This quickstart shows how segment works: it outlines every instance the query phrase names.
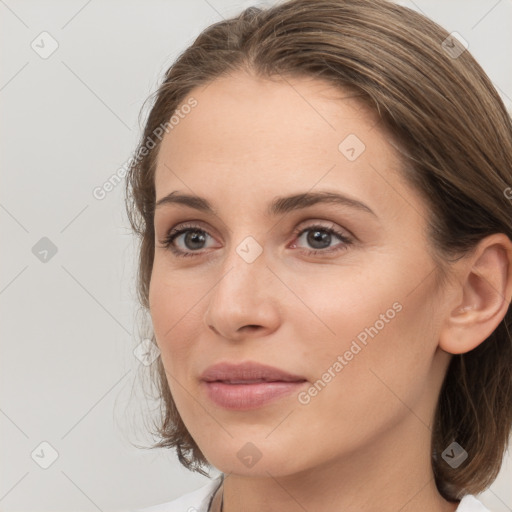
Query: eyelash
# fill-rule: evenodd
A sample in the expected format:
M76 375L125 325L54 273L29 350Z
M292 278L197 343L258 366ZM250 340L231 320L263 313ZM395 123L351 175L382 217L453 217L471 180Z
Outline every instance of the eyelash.
M303 228L296 228L293 233L294 237L299 237L305 232L315 230L322 231L336 236L340 239L344 246L340 248L327 250L318 249L301 251L309 255L316 255L320 253L326 254L348 249L347 246L353 245L353 240L342 233L330 227L330 228L320 225L314 224ZM180 250L173 246L173 243L176 238L182 234L191 231L196 231L202 233L209 234L205 230L196 225L190 224L186 224L178 229L174 228L170 230L165 238L161 242L164 248L169 250L175 255L179 257L193 257L202 254L198 251L187 252Z

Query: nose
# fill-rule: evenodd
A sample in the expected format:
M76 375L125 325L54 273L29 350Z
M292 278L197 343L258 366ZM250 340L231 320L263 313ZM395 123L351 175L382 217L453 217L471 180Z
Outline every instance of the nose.
M241 256L234 248L224 263L222 274L207 297L208 305L204 318L206 326L214 332L217 336L234 341L239 341L248 337L252 338L269 335L277 329L280 322L279 303L279 292L277 288L282 285L269 268L262 252L253 262Z

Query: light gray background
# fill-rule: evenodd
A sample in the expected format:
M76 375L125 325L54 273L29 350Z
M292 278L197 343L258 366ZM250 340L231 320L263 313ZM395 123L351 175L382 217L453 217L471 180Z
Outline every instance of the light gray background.
M206 26L258 2L218 0L46 1L0 0L0 44L2 63L0 74L1 126L1 163L0 212L2 249L2 270L0 278L1 334L1 391L0 410L1 450L0 511L122 511L167 501L207 483L207 478L181 468L173 451L136 449L129 443L150 444L142 422L147 413L140 382L147 369L132 353L138 341L135 293L135 243L123 208L124 181L100 201L91 192L111 177L128 159L139 137L138 114L145 98L155 89L157 80L178 55ZM399 3L423 12L449 30L461 33L511 109L512 85L512 0L445 1L407 0ZM512 511L512 460L509 454L498 479L480 499L495 512ZM46 30L60 46L45 60L30 47ZM58 250L44 263L32 252L34 246L46 236ZM58 458L45 470L38 463L50 462L51 450L40 443L47 442L58 452Z

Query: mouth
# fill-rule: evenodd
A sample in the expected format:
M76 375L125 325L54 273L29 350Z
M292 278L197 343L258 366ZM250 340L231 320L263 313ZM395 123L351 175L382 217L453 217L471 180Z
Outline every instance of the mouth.
M210 380L205 382L212 383L218 382L230 385L243 385L259 383L272 383L277 382L286 383L305 382L307 379L293 380L289 380L267 379L259 379L245 380L228 379L224 380Z
M307 381L305 380L289 381L267 380L257 379L259 380L232 380L226 381L220 380L207 382L203 380L203 388L208 399L216 405L228 410L235 411L246 411L261 408L279 400L284 399L290 395L299 393Z
M216 405L225 409L238 411L256 409L284 398L304 386L307 381L305 377L288 372L279 368L250 361L240 363L221 362L206 369L200 376L201 386L207 398Z
M200 375L201 388L208 399L217 406L234 411L246 411L259 408L298 392L308 380L303 376L294 374L278 368L251 361L240 363L222 362L209 367Z
M306 380L304 376L293 374L279 368L255 362L248 361L241 363L236 363L222 362L209 367L201 374L200 379L207 382L212 382L217 381L234 383L271 382L277 381L286 382L293 382Z

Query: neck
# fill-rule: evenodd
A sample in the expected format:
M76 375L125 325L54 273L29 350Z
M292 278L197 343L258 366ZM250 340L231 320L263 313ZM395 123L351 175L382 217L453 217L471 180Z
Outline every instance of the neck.
M402 425L390 426L387 433L381 434L375 441L317 467L292 474L278 475L276 470L272 471L261 468L259 476L230 473L225 475L223 486L223 512L278 512L301 512L312 510L316 512L331 512L335 510L346 512L443 512L455 512L459 502L449 502L440 495L435 484L430 457L430 429L413 414L408 414Z

